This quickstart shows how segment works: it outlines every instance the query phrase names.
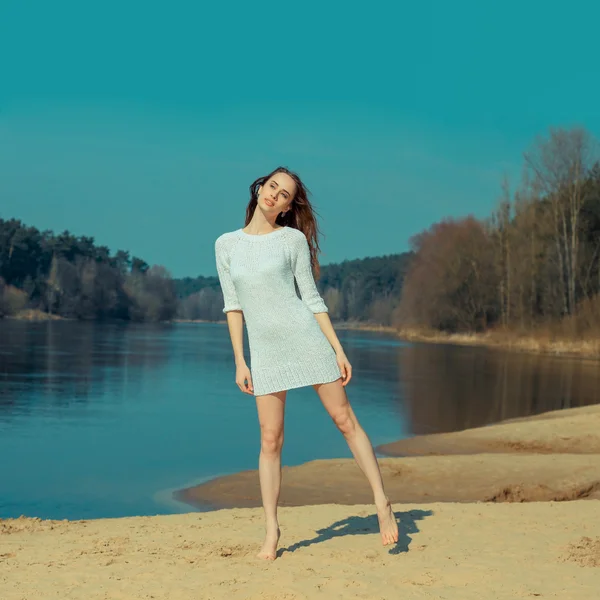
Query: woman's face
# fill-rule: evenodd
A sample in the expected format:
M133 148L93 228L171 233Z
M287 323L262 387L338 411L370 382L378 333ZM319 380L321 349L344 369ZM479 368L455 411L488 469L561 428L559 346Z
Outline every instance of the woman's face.
M270 179L266 181L264 185L259 187L257 202L261 210L266 214L278 214L287 210L293 199L296 192L296 186L294 181L290 176L285 173L276 173Z

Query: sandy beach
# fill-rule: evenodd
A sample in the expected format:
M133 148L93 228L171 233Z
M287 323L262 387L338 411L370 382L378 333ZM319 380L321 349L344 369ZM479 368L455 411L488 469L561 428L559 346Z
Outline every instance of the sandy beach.
M27 519L3 523L0 538L0 587L3 600L59 599L246 599L295 600L311 598L410 599L424 598L465 600L530 598L597 599L600 586L600 504L596 500L564 503L493 504L434 504L401 507L396 513L400 526L399 544L391 550L381 547L371 506L325 505L281 509L282 547L278 560L265 563L254 558L262 531L262 515L259 509L222 510L213 513L73 522L40 522Z
M451 433L417 436L382 446L377 450L399 458L381 458L380 463L387 491L392 502L433 502L544 501L600 498L600 405L544 413L540 415L506 421L493 425ZM370 492L361 472L352 459L316 460L297 466L283 468L281 506L295 506L309 504L354 504L371 502ZM192 505L223 507L260 507L261 503L257 470L252 470L218 478L177 492L177 498Z
M402 455L381 459L384 478L401 529L398 545L383 548L363 478L351 460L317 461L284 470L281 516L282 537L277 561L266 562L255 559L263 533L263 516L256 499L256 472L252 471L221 478L178 493L189 502L207 502L238 507L204 513L80 521L51 521L28 518L0 520L0 596L3 600L58 599L292 599L323 598L475 600L529 598L598 600L600 581L600 405L550 413L456 433L412 438L388 446L385 451Z

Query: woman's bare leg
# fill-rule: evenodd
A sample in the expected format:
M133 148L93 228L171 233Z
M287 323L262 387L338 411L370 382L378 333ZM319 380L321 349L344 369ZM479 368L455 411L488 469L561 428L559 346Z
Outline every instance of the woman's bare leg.
M284 437L284 415L286 391L272 394L257 396L256 400L261 434L261 447L259 459L259 476L262 500L266 519L266 534L265 541L258 557L271 560L275 560L280 533L277 514L277 506L281 483L281 454Z
M338 428L344 436L358 465L366 476L371 486L377 511L383 545L394 543L398 541L398 529L391 505L385 493L380 470L372 445L367 435L360 425L348 400L345 388L342 384L342 379L332 382L313 386L317 392L325 408Z

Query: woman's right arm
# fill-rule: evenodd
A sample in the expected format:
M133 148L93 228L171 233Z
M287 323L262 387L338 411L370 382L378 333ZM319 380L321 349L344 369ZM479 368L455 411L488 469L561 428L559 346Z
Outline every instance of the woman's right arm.
M224 306L223 311L226 315L231 340L233 349L236 372L235 380L241 391L251 394L253 390L250 370L245 361L243 351L243 313L230 273L229 239L225 236L220 236L215 243L215 255L218 274L224 300Z
M236 383L242 392L253 394L253 387L250 370L245 361L243 350L243 312L240 310L231 310L226 313L230 337L233 349L236 372Z

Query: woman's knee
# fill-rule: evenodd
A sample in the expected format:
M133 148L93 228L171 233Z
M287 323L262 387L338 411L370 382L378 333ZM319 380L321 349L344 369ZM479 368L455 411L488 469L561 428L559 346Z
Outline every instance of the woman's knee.
M264 454L271 455L276 455L282 452L283 441L283 431L279 431L275 429L265 428L261 428L261 450Z
M357 424L348 404L347 404L335 412L331 415L336 426L345 437L352 437L356 432Z

